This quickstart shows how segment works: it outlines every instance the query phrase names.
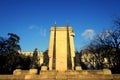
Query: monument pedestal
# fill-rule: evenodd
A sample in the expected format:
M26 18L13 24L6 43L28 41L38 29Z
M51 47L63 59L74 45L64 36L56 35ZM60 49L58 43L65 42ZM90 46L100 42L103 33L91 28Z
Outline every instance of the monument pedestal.
M111 70L109 69L103 69L103 73L106 75L112 74Z
M48 66L47 68L47 66L42 66L41 69L41 71L47 71Z
M37 74L38 70L36 69L30 69L29 72L29 74Z
M21 69L17 69L13 71L13 75L21 75Z
M76 65L75 70L82 70L82 67L81 66L77 66Z

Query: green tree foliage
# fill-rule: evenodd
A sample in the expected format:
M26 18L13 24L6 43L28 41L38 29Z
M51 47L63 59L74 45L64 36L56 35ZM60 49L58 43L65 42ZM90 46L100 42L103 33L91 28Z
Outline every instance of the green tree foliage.
M38 52L36 47L35 50L33 52L33 57L31 59L31 63L30 68L36 68L36 69L40 67L39 63Z
M82 51L80 52L76 51L75 54L74 60L75 68L77 66L81 66L83 70L84 68L84 70L87 69L87 65L84 63L83 59L82 55L83 57ZM85 60L85 59L84 58L84 60Z
M18 35L17 37L17 35L12 33L8 33L9 37L10 38L6 39L2 37L0 37L0 54L7 53L12 53L10 51L14 52L18 52L20 49L21 51L21 49L18 43L20 39Z
M75 52L75 56L74 60L75 66L79 66L80 64L80 55L78 51Z
M30 69L31 59L32 57L31 56L27 56L20 54L19 53L19 57L16 59L19 60L18 65L17 64L16 68L19 68L23 70L29 70Z
M8 33L8 36L10 37L6 38L0 37L0 74L11 74L12 73L14 69L18 68L25 69L29 69L28 65L30 64L30 57L27 57L23 55L19 54L19 52L21 49L19 44L18 44L20 39L18 35L12 33Z
M49 65L49 61L48 50L46 50L43 54L43 66L48 66Z

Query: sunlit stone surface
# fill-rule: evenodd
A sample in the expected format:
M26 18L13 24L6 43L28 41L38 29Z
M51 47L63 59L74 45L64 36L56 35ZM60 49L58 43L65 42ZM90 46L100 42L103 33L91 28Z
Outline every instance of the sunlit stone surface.
M50 33L50 37L49 50L48 55L49 53L49 69L52 70L53 70L53 67L55 67L55 70L62 71L68 70L68 68L67 63L71 62L71 64L69 66L73 67L71 69L72 71L74 68L74 59L75 55L74 44L74 39L73 41L74 34L72 30L72 27L67 27L69 28L65 27L56 27L56 30L55 27L51 27ZM71 57L71 59L69 60L67 60L67 57ZM53 56L54 50L55 52L55 58ZM54 58L55 60L55 62L53 62L53 60ZM68 52L68 47L69 47L69 51ZM67 38L69 38L69 42L68 40ZM71 53L68 55L66 54ZM52 64L55 63L55 65ZM67 46L68 44L69 46Z

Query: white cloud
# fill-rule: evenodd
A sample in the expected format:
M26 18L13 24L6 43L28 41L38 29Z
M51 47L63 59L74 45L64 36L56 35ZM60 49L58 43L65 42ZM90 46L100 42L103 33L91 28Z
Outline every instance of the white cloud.
M43 38L44 37L46 36L46 32L47 30L46 29L41 27L40 30L40 34Z
M37 32L39 32L40 36L45 37L46 35L47 30L43 27L41 25L41 27L34 25L32 25L28 27L29 30L33 30Z
M27 28L31 30L34 29L35 26L33 25L31 26L30 26Z
M84 31L81 35L87 39L93 39L94 35L95 35L95 31L92 29L88 29Z
M34 25L32 25L28 27L29 30L38 29L38 26Z

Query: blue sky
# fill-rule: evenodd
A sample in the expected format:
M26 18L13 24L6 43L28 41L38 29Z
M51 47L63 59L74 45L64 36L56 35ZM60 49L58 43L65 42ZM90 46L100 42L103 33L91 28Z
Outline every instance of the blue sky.
M51 26L55 24L54 23L56 20L57 26L66 26L66 21L68 21L69 25L72 26L73 30L76 35L74 38L75 48L77 50L79 50L89 43L95 35L101 32L106 29L110 29L108 28L112 25L112 21L115 16L120 16L120 0L0 0L0 36L7 37L7 33L11 32L16 34L20 36L20 43L19 43L22 49L22 51L33 51L35 47L36 48L37 48L41 51L46 51L44 50L48 49L49 44L50 30Z

